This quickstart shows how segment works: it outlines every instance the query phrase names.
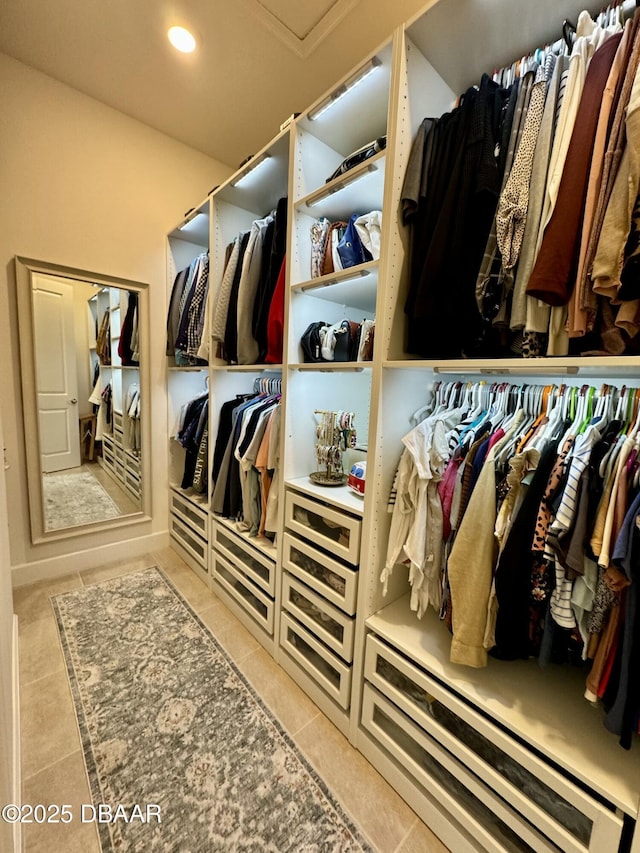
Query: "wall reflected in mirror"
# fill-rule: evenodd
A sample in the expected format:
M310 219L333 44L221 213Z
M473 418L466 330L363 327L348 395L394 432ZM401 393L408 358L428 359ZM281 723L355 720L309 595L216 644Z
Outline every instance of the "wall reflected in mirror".
M47 534L78 526L103 522L140 512L142 496L140 394L140 324L138 291L38 272L31 274L34 367L40 454L43 529Z

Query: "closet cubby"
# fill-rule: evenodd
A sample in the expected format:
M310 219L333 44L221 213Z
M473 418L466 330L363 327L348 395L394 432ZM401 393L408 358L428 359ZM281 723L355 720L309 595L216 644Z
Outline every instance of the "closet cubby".
M209 574L213 589L261 644L274 656L276 645L276 615L279 599L279 586L276 575L279 542L270 531L257 531L241 523L242 519L225 513L216 503L212 494L210 513ZM214 295L210 317L215 321L219 292L224 278L227 247L251 229L254 223L287 208L289 203L291 130L287 128L238 168L237 172L213 191L211 196L212 228L210 286ZM210 370L209 452L212 464L222 407L239 395L246 398L267 389L269 394L283 392L282 365L243 363L245 359L234 359L221 349L219 337L213 336L210 341ZM277 479L272 487L278 491ZM216 485L210 481L210 490Z
M129 392L134 386L139 388L139 366L124 365L118 351L124 318L127 310L127 291L114 287L102 287L88 301L88 319L90 330L90 365L92 378L97 375L98 386L101 393L109 384L111 388L111 419L101 440L102 453L98 457L98 463L127 493L140 506L141 488L139 446L132 433L132 421L127 415L126 406ZM109 328L106 337L99 334L101 328Z
M491 659L483 670L450 663L451 633L431 608L420 620L412 609L407 565L395 565L384 596L380 577L386 561L392 517L389 501L404 442L439 381L533 384L635 383L640 360L632 356L424 360L408 353L405 305L410 286L411 236L401 217L402 189L412 144L422 121L453 109L459 96L485 73L560 37L564 17L576 17L581 4L567 0L560 12L551 0L525 7L497 0L492 10L474 11L451 0L441 0L404 25L210 195L211 249L210 281L214 291L222 279L227 245L286 196L288 207L283 363L276 365L228 365L211 340L209 368L169 370L170 422L186 399L209 377L210 462L224 402L251 392L260 376L281 375L282 410L276 538L253 536L234 518L225 518L177 487L179 449L170 465L177 540L186 532L182 555L197 547L193 563L239 619L452 851L564 851L568 853L639 852L640 771L637 766L637 737L628 753L604 727L602 710L584 700L584 674L568 666ZM380 257L347 269L312 276L311 226L321 217L342 221L373 210L382 210ZM309 478L318 468L315 445L319 411L354 411L357 442L342 458L345 475L354 462L367 460L365 494L357 494L346 485L324 486ZM310 323L346 321L376 320L372 362L305 362L300 340ZM331 177L344 159L361 147L385 136L383 150L340 175ZM187 262L210 243L203 233L189 245L175 231L169 245Z
M203 493L183 485L186 457L186 450L178 440L181 412L190 401L198 397L208 396L209 381L207 365L182 365L177 362L174 351L166 351L167 369L168 464L169 474L169 528L172 546L201 578L208 584L209 500L208 486ZM177 274L187 268L200 256L208 252L210 243L210 203L208 199L185 213L184 219L167 237L167 268L168 304Z

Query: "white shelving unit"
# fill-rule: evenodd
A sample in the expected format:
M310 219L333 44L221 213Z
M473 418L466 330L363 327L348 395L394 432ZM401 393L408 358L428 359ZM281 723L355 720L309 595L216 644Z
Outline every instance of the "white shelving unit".
M88 320L90 328L90 365L92 370L99 364L100 388L110 384L112 391L112 412L111 431L102 436L102 455L98 457L99 464L139 507L142 500L141 456L138 448L132 444L124 405L131 386L140 384L140 371L138 366L124 365L118 351L122 328L127 309L128 291L115 287L103 287L88 301ZM97 353L95 328L99 329L106 314L109 318L108 360Z
M625 753L603 726L602 713L585 702L579 675L566 669L539 669L533 661L492 662L485 671L470 670L449 663L450 637L433 613L419 621L409 607L407 571L396 567L385 598L379 578L386 554L391 519L387 502L411 414L426 401L435 381L448 374L465 379L494 376L579 383L586 377L622 381L638 375L638 358L582 358L421 361L406 353L404 307L409 285L409 235L400 218L401 190L412 142L423 117L451 110L459 93L493 68L559 36L563 18L574 16L582 8L575 0L525 7L496 0L478 13L451 0L441 0L406 25L354 70L365 69L375 55L375 69L357 86L336 100L349 74L258 154L269 154L267 165L240 186L233 186L242 169L211 195L211 281L222 277L225 247L235 236L288 195L288 221L280 513L275 543L250 538L231 520L209 515L207 502L179 495L196 506L197 524L184 511L178 520L209 546L204 563L217 593L296 681L453 851L640 851L640 831L634 833L640 802L640 775L634 750ZM380 259L312 279L310 228L316 218L343 219L378 208L383 213ZM343 487L323 487L313 483L317 410L354 411L358 444L367 447L367 474L364 498ZM304 363L300 337L310 322L376 319L375 345L372 362ZM216 436L222 402L250 390L254 379L274 365L229 366L213 359L206 373L170 372L170 413L193 385L209 377L211 446ZM385 135L385 149L345 175L326 181L345 157L358 148ZM335 100L331 108L320 115L319 107Z
M177 439L180 414L183 406L196 397L208 393L208 366L177 366L174 354L167 354L167 391L169 435L168 440L169 468L169 521L172 546L205 582L209 583L208 563L209 541L209 492L201 493L182 486L185 466L186 451ZM167 236L167 275L168 287L172 288L177 274L189 266L194 259L209 250L210 236L210 202L209 198L186 213L184 221Z

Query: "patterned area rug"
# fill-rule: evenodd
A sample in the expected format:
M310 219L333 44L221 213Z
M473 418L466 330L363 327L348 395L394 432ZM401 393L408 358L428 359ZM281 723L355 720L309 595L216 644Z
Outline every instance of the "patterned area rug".
M369 847L283 729L193 611L159 569L155 568L52 597L81 735L94 806L123 804L130 815L137 804L145 815L147 804L160 805L162 823L120 820L98 824L103 851L183 853L315 851L370 851Z
M53 530L110 519L120 515L120 510L104 488L89 471L78 471L73 473L63 472L43 475L43 489L45 530Z

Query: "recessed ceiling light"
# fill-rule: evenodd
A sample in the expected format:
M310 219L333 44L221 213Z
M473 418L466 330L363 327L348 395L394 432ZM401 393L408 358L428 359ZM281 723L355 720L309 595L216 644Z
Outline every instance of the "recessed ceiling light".
M196 42L194 37L186 28L179 26L173 26L168 31L168 37L172 45L178 50L185 53L190 53L194 51L196 46Z

